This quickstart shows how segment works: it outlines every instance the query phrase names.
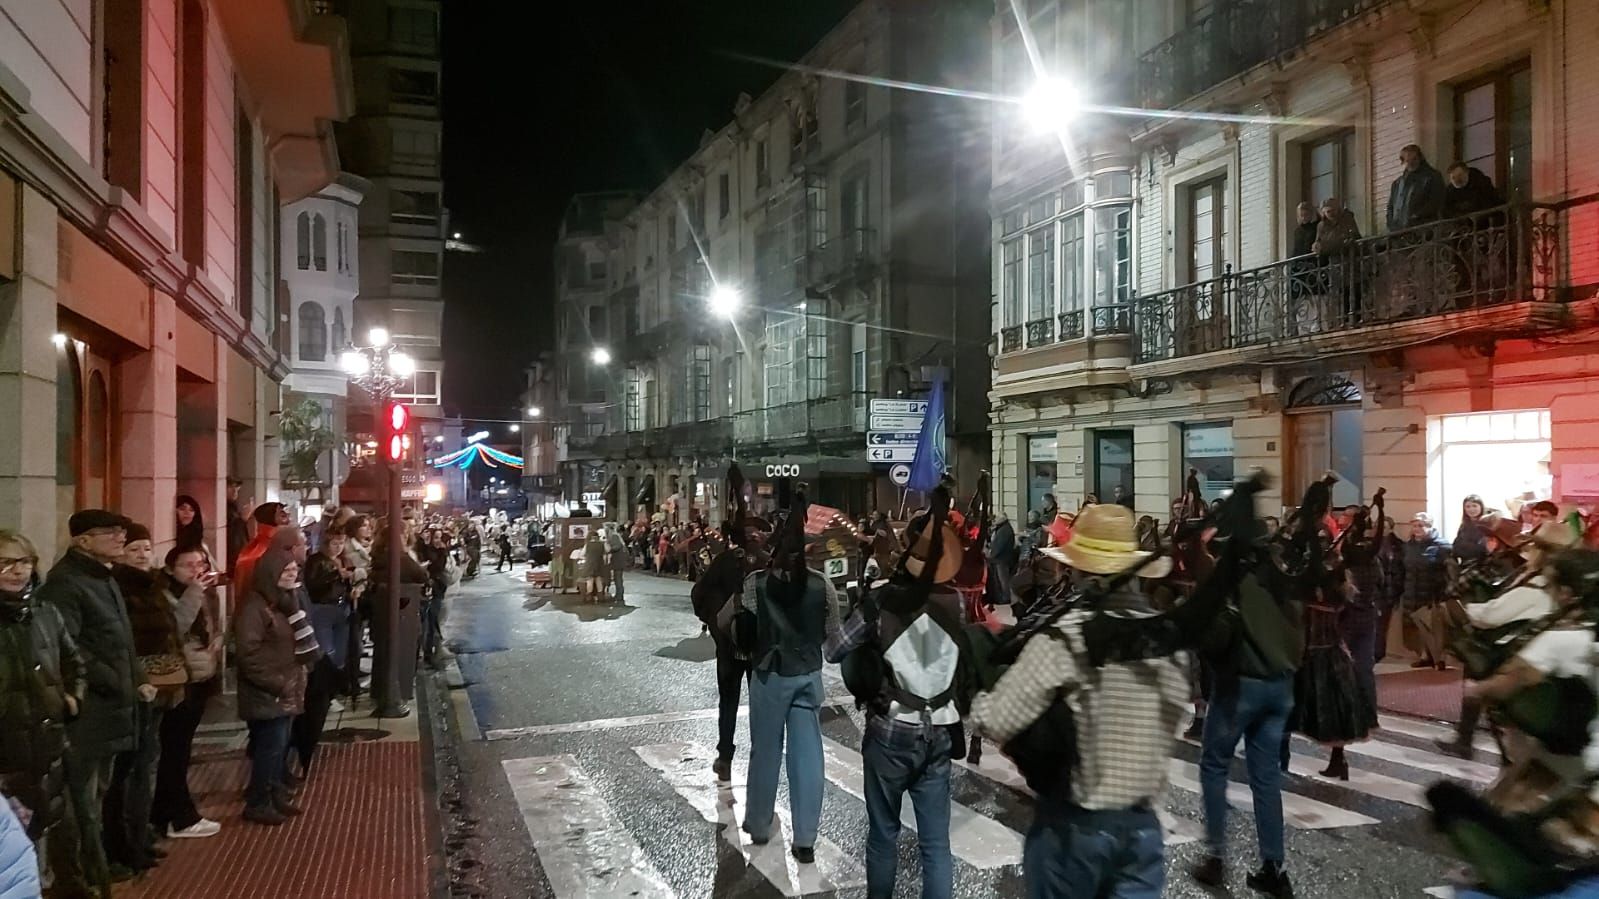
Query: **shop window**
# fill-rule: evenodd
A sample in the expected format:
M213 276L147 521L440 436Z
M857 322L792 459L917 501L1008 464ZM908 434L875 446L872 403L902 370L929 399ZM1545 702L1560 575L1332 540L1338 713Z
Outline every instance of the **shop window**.
M1472 494L1481 496L1488 508L1508 512L1538 500L1553 499L1549 461L1552 448L1551 416L1549 410L1519 410L1441 416L1428 423L1428 502L1442 535L1448 540L1459 526L1463 499Z
M1058 475L1058 437L1053 434L1027 435L1027 474L1025 484L1026 494L1024 498L1026 504L1022 521L1026 520L1025 513L1043 510L1045 494L1054 494Z
M1121 488L1124 497L1132 498L1134 486L1134 452L1133 433L1129 431L1095 431L1094 436L1094 450L1093 491L1101 502L1108 503L1114 501L1117 487Z
M1219 498L1223 491L1230 490L1235 481L1235 452L1231 422L1219 423L1187 424L1182 427L1182 444L1183 466L1181 481L1185 482L1189 470L1197 470L1201 496L1208 502ZM1180 483L1173 492L1174 497L1181 495L1184 486Z

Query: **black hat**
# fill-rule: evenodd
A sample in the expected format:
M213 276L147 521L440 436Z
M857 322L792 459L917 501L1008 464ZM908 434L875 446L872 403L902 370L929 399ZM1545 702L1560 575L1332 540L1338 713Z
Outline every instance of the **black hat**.
M138 540L144 540L148 541L153 540L151 533L145 525L130 521L125 525L126 539L126 543L132 543Z
M284 507L282 503L276 502L268 502L260 505L255 508L252 514L253 519L260 524L276 526L277 522L277 515Z
M113 527L126 529L131 525L131 521L125 517L105 509L86 509L75 512L69 517L68 526L70 536L76 537L95 529Z

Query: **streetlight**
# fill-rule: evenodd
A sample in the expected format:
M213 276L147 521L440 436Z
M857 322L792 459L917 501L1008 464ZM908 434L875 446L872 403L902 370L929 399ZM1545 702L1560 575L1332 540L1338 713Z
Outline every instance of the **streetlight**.
M735 288L725 285L717 285L712 290L708 298L708 304L712 312L721 317L730 319L734 317L742 305L743 299L741 293Z
M512 423L509 427L509 432L516 433L520 432L521 428L520 424Z
M532 406L527 409L527 414L529 418L539 418L542 414L542 409L538 406Z
M607 366L611 361L612 357L610 351L604 347L595 347L591 353L591 361L598 366Z
M1031 127L1038 132L1059 132L1069 125L1081 113L1083 102L1081 94L1076 88L1059 78L1046 77L1039 80L1022 100L1022 110Z
M403 698L400 637L401 591L400 573L404 544L403 536L400 462L393 460L383 462L388 472L387 533L388 548L387 573L388 595L376 608L382 631L374 634L375 646L373 689L379 717L405 717L410 711ZM340 355L341 368L355 385L369 395L373 403L375 424L398 387L415 375L415 362L411 357L392 346L387 329L375 327L368 332L369 345L364 347L348 346Z

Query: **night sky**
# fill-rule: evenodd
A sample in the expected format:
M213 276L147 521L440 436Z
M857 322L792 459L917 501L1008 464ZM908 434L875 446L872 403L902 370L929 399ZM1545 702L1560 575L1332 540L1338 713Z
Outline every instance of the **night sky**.
M566 201L575 192L628 188L651 189L696 148L702 131L726 125L740 90L756 95L779 75L775 69L731 59L730 52L794 61L850 10L855 0L628 0L571 4L444 3L445 198L454 231L486 250L478 256L452 252L445 261L445 408L469 418L515 417L523 367L541 351L554 348L552 246Z

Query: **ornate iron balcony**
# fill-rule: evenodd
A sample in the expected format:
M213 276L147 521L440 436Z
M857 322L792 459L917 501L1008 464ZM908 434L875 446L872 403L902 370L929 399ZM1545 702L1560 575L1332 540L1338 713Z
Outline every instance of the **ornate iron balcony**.
M1058 329L1058 339L1062 341L1084 338L1084 312L1080 309L1060 313L1058 317L1059 322Z
M1021 325L1005 327L1001 331L1001 340L1000 353L1006 353L1016 351L1022 347L1023 329Z
M1313 36L1387 0L1215 0L1214 11L1142 55L1138 62L1137 89L1139 104L1152 108L1169 108L1269 60L1298 48Z
M1270 344L1517 302L1559 300L1568 258L1562 232L1573 208L1590 206L1591 196L1576 204L1542 204L1506 206L1353 242L1340 254L1302 256L1184 286L1134 300L1135 361L1143 363Z
M1047 345L1054 342L1054 319L1047 317L1026 322L1026 347L1031 348Z
M1094 336L1120 335L1132 333L1132 304L1115 304L1097 306L1092 309L1092 332Z

